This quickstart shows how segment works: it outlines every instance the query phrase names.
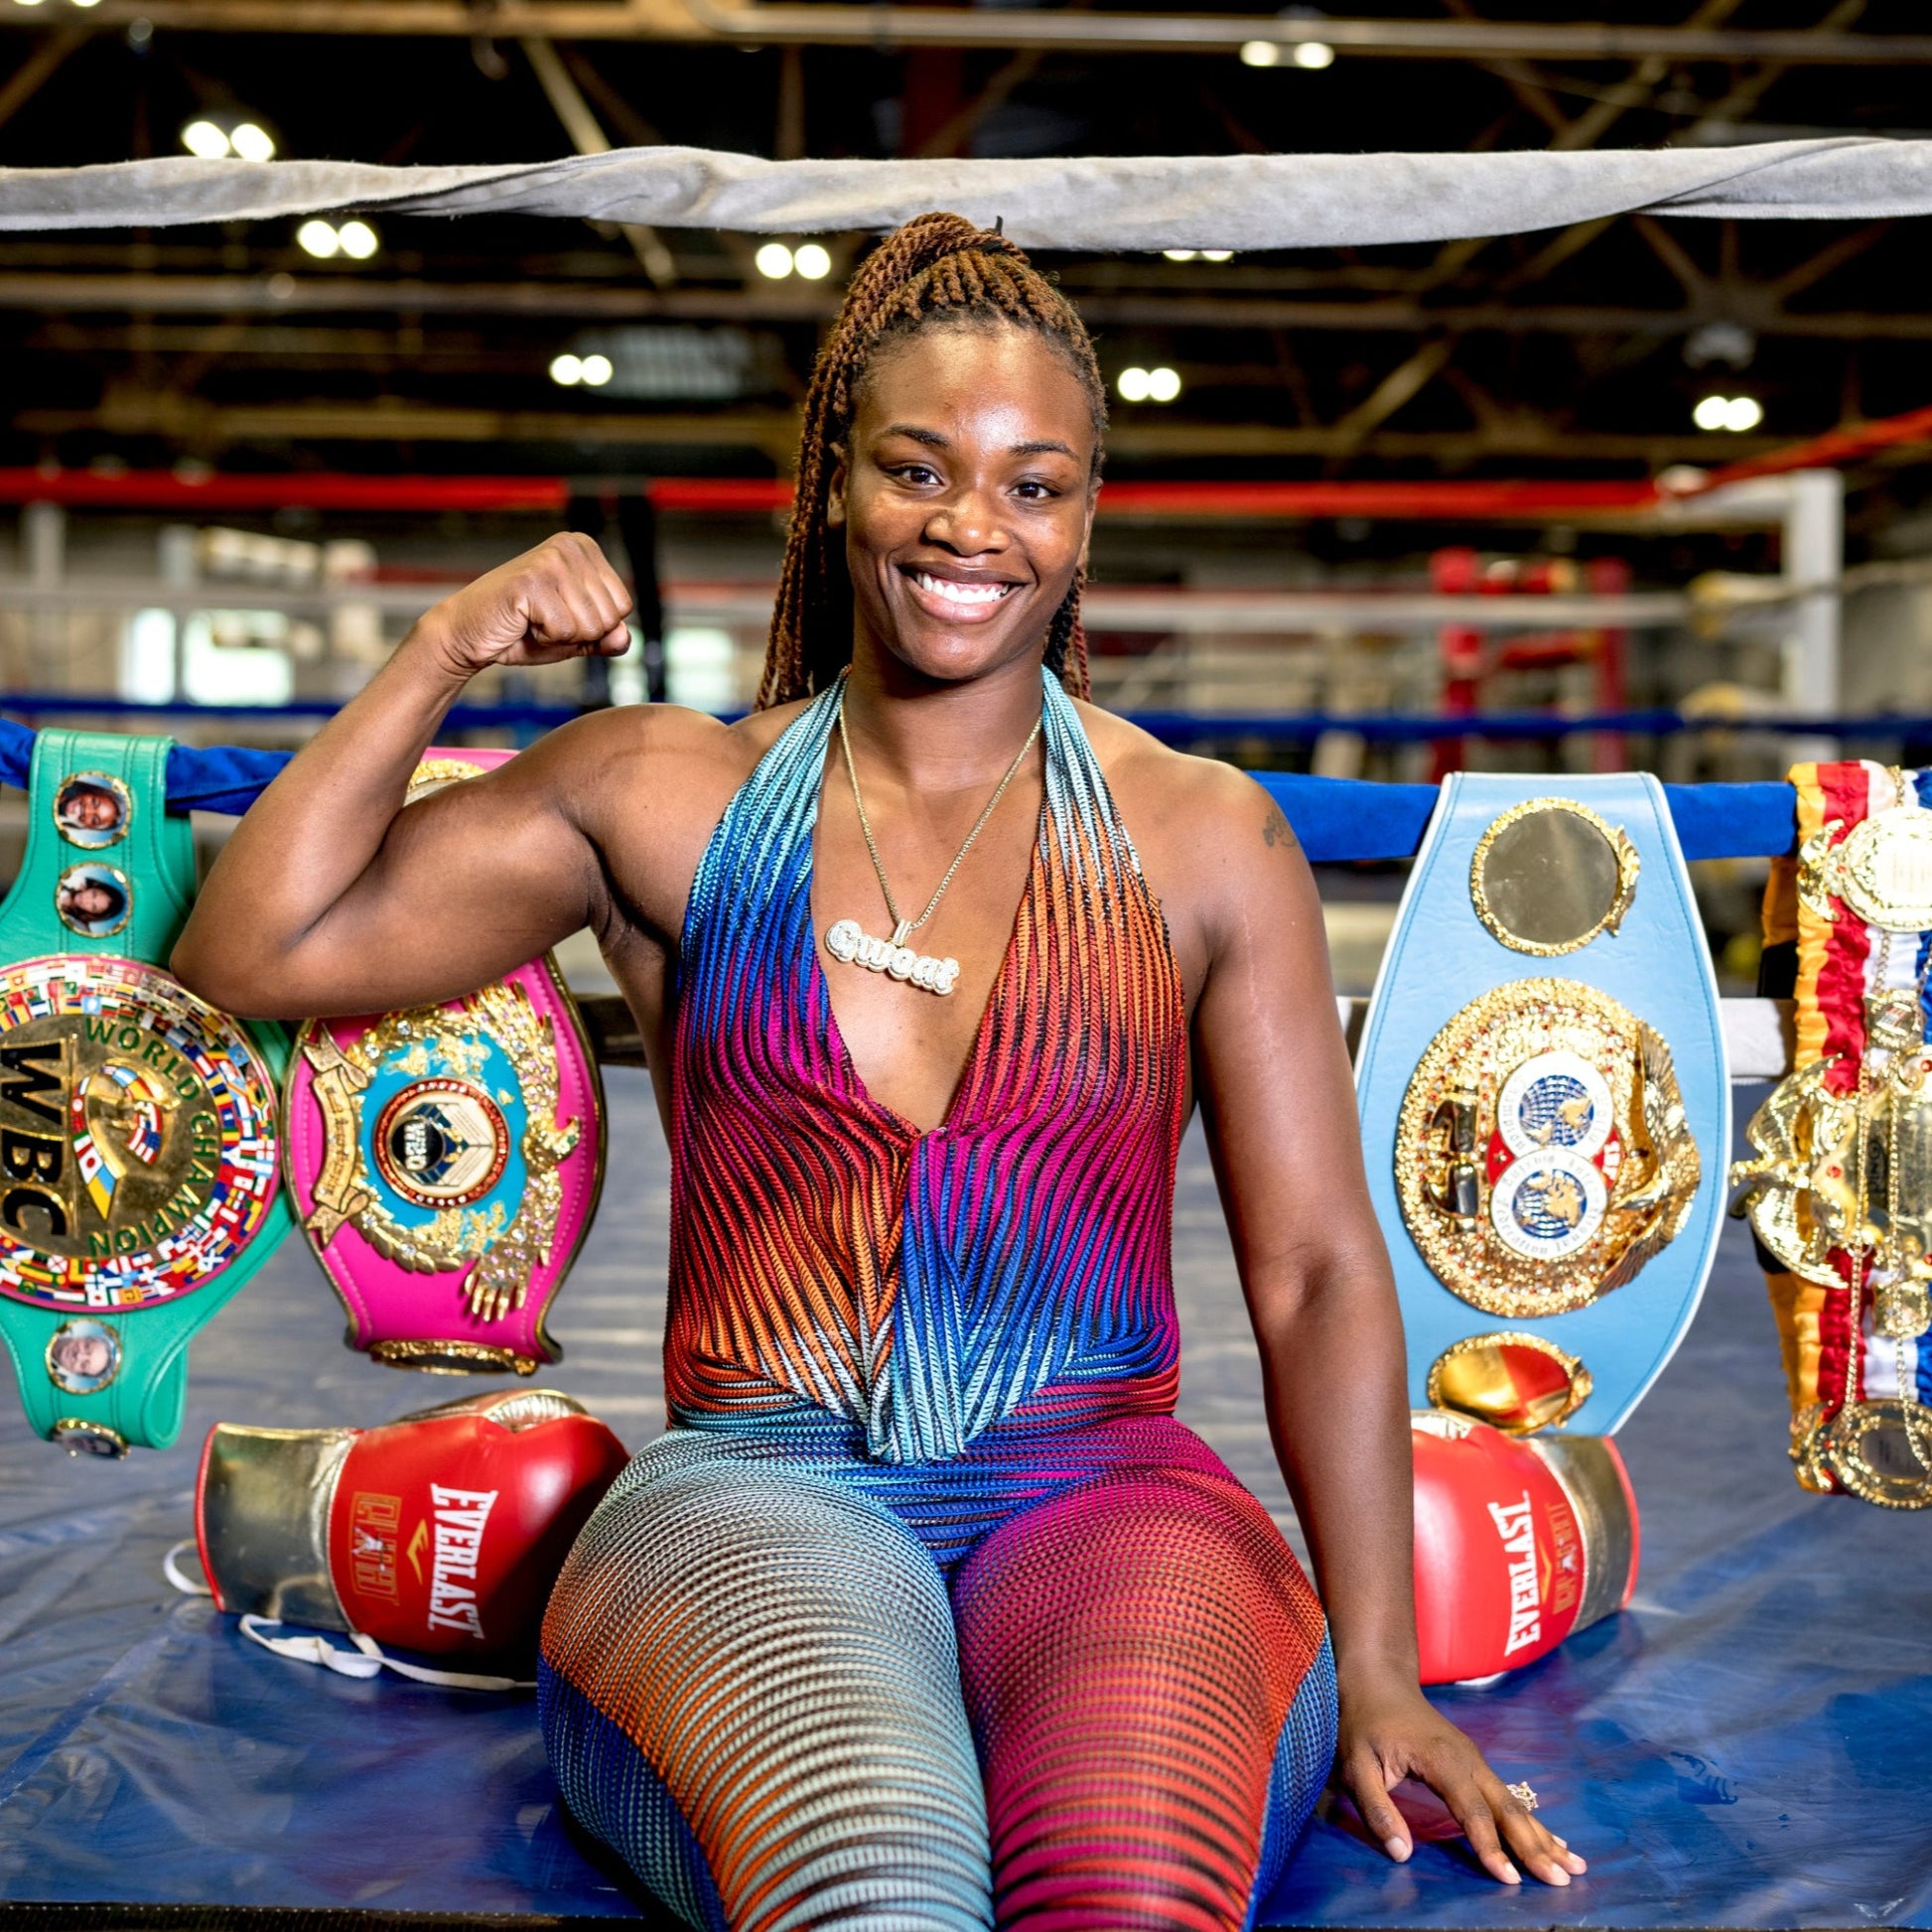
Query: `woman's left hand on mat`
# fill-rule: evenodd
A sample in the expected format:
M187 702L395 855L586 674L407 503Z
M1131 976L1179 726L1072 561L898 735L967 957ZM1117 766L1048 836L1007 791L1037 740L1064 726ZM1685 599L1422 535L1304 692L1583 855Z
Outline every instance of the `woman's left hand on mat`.
M1400 1685L1365 1694L1342 1691L1335 1780L1392 1859L1406 1862L1414 1848L1410 1828L1388 1794L1402 1780L1413 1777L1430 1787L1450 1811L1483 1867L1502 1883L1521 1883L1520 1867L1550 1885L1566 1885L1587 1867L1490 1768L1471 1739L1445 1719L1415 1687Z

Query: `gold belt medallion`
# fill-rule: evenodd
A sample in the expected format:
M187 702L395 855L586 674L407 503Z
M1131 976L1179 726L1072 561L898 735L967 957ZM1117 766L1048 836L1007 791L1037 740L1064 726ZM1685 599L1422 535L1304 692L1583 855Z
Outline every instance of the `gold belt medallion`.
M1915 805L1899 805L1864 818L1841 839L1843 820L1830 820L1803 843L1799 855L1798 893L1805 905L1824 920L1836 923L1838 900L1866 926L1882 931L1916 934L1932 927L1932 811Z
M1667 1046L1658 1035L1614 1000L1587 986L1564 979L1530 979L1507 983L1463 1007L1432 1040L1411 1080L1397 1127L1396 1178L1405 1224L1427 1264L1449 1292L1489 1313L1512 1318L1553 1314L1583 1307L1629 1281L1678 1234L1687 1219L1702 1173Z
M430 1007L387 1015L345 1042L323 1022L310 1022L299 1041L325 1121L327 1153L304 1229L324 1248L346 1221L384 1258L415 1274L468 1271L463 1297L480 1319L494 1320L524 1304L532 1271L547 1259L557 1231L563 1196L559 1166L578 1144L580 1121L554 1126L560 1083L550 1018L539 1015L519 984L494 983L454 1008Z
M1754 1156L1731 1167L1730 1181L1747 1187L1734 1211L1746 1214L1759 1243L1788 1273L1834 1290L1845 1284L1830 1254L1886 1248L1907 1268L1924 1261L1932 1244L1932 1081L1880 1080L1861 1092L1835 1093L1826 1079L1837 1058L1814 1062L1782 1080L1753 1116L1746 1131ZM1865 1181L1862 1216L1860 1180L1862 1157Z
M0 1295L31 1305L76 1311L145 1309L191 1295L235 1261L261 1229L277 1183L278 1108L273 1077L247 1034L157 967L122 958L61 955L23 961L0 972ZM106 1360L100 1337L75 1331L75 1362Z

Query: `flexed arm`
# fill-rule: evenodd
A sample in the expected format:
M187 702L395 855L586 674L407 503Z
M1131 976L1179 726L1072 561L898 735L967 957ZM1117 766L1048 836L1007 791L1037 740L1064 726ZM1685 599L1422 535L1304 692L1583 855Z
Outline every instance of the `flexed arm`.
M449 709L478 670L621 653L627 643L625 587L589 538L565 533L483 576L425 615L372 681L316 736L246 814L214 866L172 958L175 973L217 1006L255 1018L390 1009L474 990L595 918L606 888L597 848L585 829L584 800L605 760L594 742L604 719L564 728L501 770L402 808L407 782Z

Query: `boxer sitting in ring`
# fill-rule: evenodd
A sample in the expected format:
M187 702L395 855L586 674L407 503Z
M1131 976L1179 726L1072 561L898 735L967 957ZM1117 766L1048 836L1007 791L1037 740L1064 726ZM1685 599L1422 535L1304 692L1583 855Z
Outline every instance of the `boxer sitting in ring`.
M1236 770L1174 753L1087 702L1079 591L1099 481L1105 388L1074 310L1004 237L934 214L893 234L861 266L814 377L760 709L735 726L663 705L587 716L491 773L401 809L414 764L477 672L624 649L625 588L587 538L559 535L441 604L262 797L221 854L174 958L181 977L219 1006L266 1017L395 1008L460 995L589 925L639 1020L674 1160L666 1433L629 1465L576 1543L544 1624L542 1719L566 1801L672 1909L697 1925L1243 1927L1332 1770L1393 1859L1413 1849L1390 1788L1416 1776L1442 1794L1492 1876L1564 1884L1584 1866L1419 1693L1404 1354L1389 1265L1367 1195L1313 880L1279 809ZM1199 1094L1266 1374L1269 1418L1320 1581L1320 1600L1262 1507L1173 1415L1179 1359L1170 1258L1176 1146Z

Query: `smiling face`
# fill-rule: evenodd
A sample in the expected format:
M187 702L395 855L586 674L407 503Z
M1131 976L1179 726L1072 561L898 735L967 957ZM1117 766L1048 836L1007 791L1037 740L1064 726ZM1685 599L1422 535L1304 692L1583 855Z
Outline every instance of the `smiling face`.
M931 326L884 346L866 371L850 436L832 480L827 521L842 530L853 592L855 656L884 653L927 680L957 684L1043 650L1049 625L1085 556L1097 484L1097 437L1089 395L1062 355L1031 328Z
M72 788L62 801L62 814L76 830L109 831L117 826L120 816L120 803L109 793L90 786L80 785Z

